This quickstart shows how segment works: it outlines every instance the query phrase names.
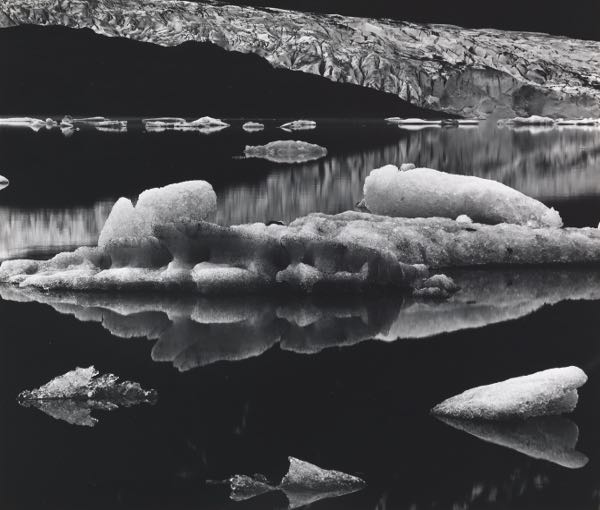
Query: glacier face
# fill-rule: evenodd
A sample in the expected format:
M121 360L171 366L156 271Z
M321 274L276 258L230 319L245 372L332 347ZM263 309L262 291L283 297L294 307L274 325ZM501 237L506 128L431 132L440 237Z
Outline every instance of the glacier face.
M21 24L62 25L74 28L90 28L100 34L133 39L171 47L187 41L211 42L227 50L258 54L276 67L316 74L334 81L355 84L394 94L416 105L465 116L485 116L492 114L504 117L535 114L556 117L600 116L600 42L578 40L538 33L512 32L489 29L465 29L448 25L434 25L256 8L211 2L194 3L177 0L0 0L0 28Z

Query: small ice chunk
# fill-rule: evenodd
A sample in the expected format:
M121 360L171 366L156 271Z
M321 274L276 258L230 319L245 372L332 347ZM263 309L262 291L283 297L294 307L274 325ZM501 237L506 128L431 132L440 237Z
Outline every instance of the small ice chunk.
M246 131L249 132L256 132L264 130L265 127L264 124L258 122L254 122L250 121L243 124L242 128Z
M456 222L462 224L471 224L474 222L473 221L468 215L462 214L456 218Z
M416 166L414 164L410 163L403 163L405 164L401 164L400 169L399 169L401 172L411 170L416 168Z
M532 115L528 117L518 117L506 119L500 119L498 122L499 125L554 125L557 121L555 119L548 117L536 115Z
M451 278L443 274L436 274L424 280L418 288L414 290L413 295L416 297L420 297L436 299L446 299L455 293L460 289Z
M208 116L204 116L188 123L190 126L201 127L228 127L231 125L219 119L213 118Z
M9 184L9 179L8 179L5 177L0 175L0 189L6 188Z
M305 461L292 457L288 457L291 466L279 485L271 485L263 475L248 476L244 475L236 475L229 480L231 487L231 499L238 501L251 498L270 491L282 491L288 499L290 509L301 507L322 499L342 496L363 489L366 485L362 479L342 472L324 469Z
M287 131L304 130L308 130L315 129L317 126L316 122L311 120L296 120L291 122L285 123L279 127Z
M571 412L575 409L578 401L577 388L583 385L587 380L586 374L576 366L551 369L489 385L477 387L450 398L439 404L431 410L434 415L464 419L497 420L524 419L537 416L556 415Z
M301 163L318 159L327 156L327 149L318 145L302 141L286 140L274 141L262 146L246 146L244 155L248 158L261 158L278 163Z
M508 186L495 181L472 176L457 175L426 168L417 168L401 172L395 165L388 165L372 171L365 181L364 190L366 205L371 212L382 215L411 218L443 217L455 219L458 215L466 214L476 222L489 224L508 223L540 227L562 227L562 221L558 212Z
M113 374L100 375L94 366L86 368L78 368L54 379L37 389L23 391L18 396L18 400L21 405L35 407L58 419L74 424L88 426L94 426L98 421L89 414L95 409L108 410L116 409L121 406L128 407L144 403L154 404L158 395L155 390L144 390L138 383L127 381L119 382L119 378Z
M439 120L427 120L419 118L407 118L395 117L392 117L385 119L387 122L394 123L400 125L441 125L443 121Z
M269 484L265 476L260 474L255 474L254 476L240 475L235 475L229 480L231 488L231 493L230 498L235 501L241 501L249 499L271 491L277 490L277 488Z

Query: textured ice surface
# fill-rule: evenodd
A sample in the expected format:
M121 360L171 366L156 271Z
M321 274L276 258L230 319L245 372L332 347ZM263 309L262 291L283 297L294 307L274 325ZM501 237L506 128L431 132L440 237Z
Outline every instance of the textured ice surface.
M284 140L271 142L262 146L246 146L245 151L245 156L249 157L266 159L278 163L301 163L318 159L327 156L327 149L318 145L302 141Z
M532 417L562 414L571 412L575 409L578 399L577 389L587 381L587 376L581 369L572 366L568 367L551 369L489 385L477 387L450 398L439 404L432 409L434 415L464 419L495 420L526 419Z
M95 409L106 410L112 410L122 406L127 407L144 403L154 403L158 394L153 390L145 390L137 383L126 381L120 382L118 377L112 374L99 375L97 370L93 366L86 368L78 368L54 379L37 389L23 391L18 396L18 400L22 405L35 407L58 419L77 425L94 426L98 421L89 414Z
M337 471L326 470L308 462L297 459L289 456L290 467L287 473L278 485L270 484L264 476L259 474L254 476L236 475L230 479L231 491L231 498L238 501L248 499L266 492L277 490L282 491L286 496L289 502L289 508L298 508L322 499L342 496L363 489L366 485L363 479Z
M317 128L317 122L310 120L296 120L284 124L280 126L280 128L289 131L309 130Z
M585 466L589 460L586 455L576 450L579 433L579 429L575 423L565 417L551 416L549 417L539 417L517 422L501 422L493 421L465 420L449 418L439 418L445 423L457 429L470 434L482 440L517 451L532 458L545 460L568 468L575 469Z
M265 127L263 123L262 123L250 121L245 123L244 123L242 127L245 131L250 132L256 132L264 130Z
M426 168L418 168L402 171L392 164L373 170L366 179L364 187L365 202L368 209L375 214L412 218L442 217L455 218L461 215L467 215L475 222L491 224L510 223L535 227L562 227L562 221L558 212L508 186L495 181L472 176L457 175Z

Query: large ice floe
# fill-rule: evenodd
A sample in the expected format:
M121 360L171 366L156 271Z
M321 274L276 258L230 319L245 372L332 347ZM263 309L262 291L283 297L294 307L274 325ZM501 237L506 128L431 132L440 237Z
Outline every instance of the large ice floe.
M507 223L537 227L562 227L562 221L558 212L508 186L492 180L471 176L451 174L428 168L417 168L399 169L393 164L373 170L365 180L364 191L366 207L375 214L412 218L424 217L435 217L456 218L462 215L466 215L476 222L490 224Z
M567 418L560 416L544 416L521 421L493 421L471 420L448 418L439 418L445 423L455 428L487 442L511 449L530 457L554 463L567 468L576 469L584 467L590 461L586 455L576 450L579 434L579 430L576 424Z
M126 407L146 403L152 404L156 401L157 393L153 390L144 390L138 383L127 381L119 381L118 377L113 374L101 374L92 366L87 368L78 368L54 379L37 389L23 391L18 396L18 400L21 405L28 407L35 407L56 419L65 421L71 424L86 426L94 426L98 420L90 415L93 410L111 411L121 407Z
M483 420L511 420L568 413L574 410L578 401L577 389L587 381L587 376L580 368L573 366L546 370L529 375L510 379L497 383L473 388L446 400L431 409L434 415L451 418Z
M302 163L322 158L327 155L327 149L318 145L302 141L286 140L277 140L261 146L246 146L244 153L247 158L260 158L279 163Z
M290 465L288 471L279 484L271 484L264 475L256 474L252 476L244 475L235 475L230 479L231 493L231 500L240 501L249 499L271 491L282 491L288 499L290 509L301 507L323 499L337 497L352 493L363 489L366 485L362 479L342 472L324 469L305 461L292 457L288 458Z

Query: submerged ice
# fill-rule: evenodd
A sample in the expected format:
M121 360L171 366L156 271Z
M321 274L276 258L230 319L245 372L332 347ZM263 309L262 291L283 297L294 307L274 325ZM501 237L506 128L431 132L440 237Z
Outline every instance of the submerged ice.
M290 509L301 507L322 499L342 496L363 489L366 485L362 479L342 472L324 469L305 461L289 456L289 467L288 471L279 484L271 484L264 475L257 474L252 476L242 475L235 475L230 480L232 499L238 501L249 499L264 493L274 491L282 491L288 499Z
M439 416L463 419L494 420L526 419L533 417L564 414L574 411L578 401L577 389L587 381L587 376L579 367L568 367L551 369L493 384L473 388L446 400L433 408L432 413Z
M21 405L34 407L57 419L73 424L87 426L94 426L98 420L90 415L93 410L113 410L119 407L126 407L146 403L155 403L157 395L155 390L144 390L138 383L127 381L119 381L119 377L113 374L101 374L92 366L87 368L78 368L56 378L37 389L23 391L17 396Z

